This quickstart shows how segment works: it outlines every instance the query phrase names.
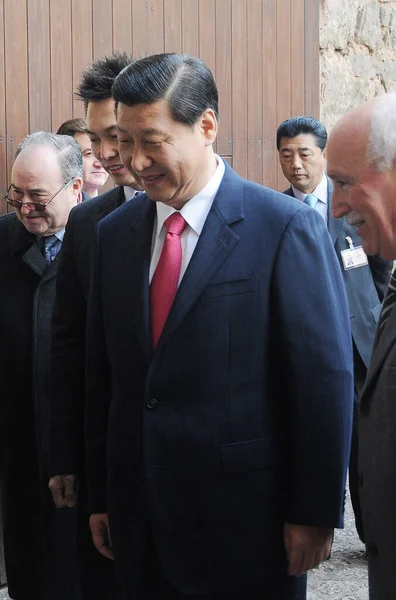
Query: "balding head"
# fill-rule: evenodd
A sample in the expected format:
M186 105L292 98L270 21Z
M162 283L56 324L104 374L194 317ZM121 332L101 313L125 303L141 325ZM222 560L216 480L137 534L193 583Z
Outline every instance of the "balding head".
M389 94L370 100L346 113L337 123L330 135L328 145L328 174L334 183L334 191L332 201L333 216L338 217L346 216L349 223L355 226L358 234L362 237L364 250L369 254L379 254L386 259L396 258L396 94Z
M7 193L7 201L15 207L16 216L26 228L30 232L39 237L53 235L65 227L70 211L78 202L80 195L82 183L82 157L79 145L72 137L57 135L45 132L36 132L25 137L17 148L11 175L11 184Z

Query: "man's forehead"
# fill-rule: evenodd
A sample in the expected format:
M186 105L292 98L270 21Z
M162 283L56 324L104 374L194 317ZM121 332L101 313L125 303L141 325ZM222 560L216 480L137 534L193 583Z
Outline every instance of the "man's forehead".
M34 178L40 178L43 182L47 181L51 182L55 179L61 177L61 170L58 155L55 150L47 146L34 146L23 149L15 159L12 170L12 177L24 175Z
M280 149L292 148L301 150L304 149L319 148L316 141L315 137L311 134L300 134L294 137L282 137L280 141Z
M92 133L96 133L92 129L92 125L96 129L108 129L116 126L115 104L113 98L108 98L103 100L95 102L89 102L87 108L87 117L88 129Z

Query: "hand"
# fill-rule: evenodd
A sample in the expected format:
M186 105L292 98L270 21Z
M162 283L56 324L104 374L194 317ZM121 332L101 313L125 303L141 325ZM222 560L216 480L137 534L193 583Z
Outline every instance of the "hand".
M93 541L95 546L100 553L107 558L114 559L108 517L106 513L101 514L93 514L90 518L90 525Z
M57 508L74 507L77 502L77 479L75 475L58 475L50 478L49 487L52 494L53 500Z
M288 574L291 576L299 576L303 574L307 571L317 566L324 560L329 559L333 538L333 529L309 526L295 525L288 523L284 523L284 541L289 564Z

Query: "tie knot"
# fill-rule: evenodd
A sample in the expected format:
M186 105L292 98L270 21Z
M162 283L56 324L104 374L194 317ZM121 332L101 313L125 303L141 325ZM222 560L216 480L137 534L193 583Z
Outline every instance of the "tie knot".
M173 212L165 221L165 225L168 233L174 234L180 236L187 224L185 220L182 215L178 212Z
M304 202L306 204L313 208L315 207L318 201L318 198L313 194L309 194L305 197Z

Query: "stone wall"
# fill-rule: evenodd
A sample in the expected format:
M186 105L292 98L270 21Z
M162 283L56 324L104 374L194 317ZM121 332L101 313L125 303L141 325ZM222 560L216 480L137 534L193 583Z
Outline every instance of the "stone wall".
M341 115L349 109L374 96L387 92L396 92L396 0L321 0L320 44L321 50L321 119L329 130Z

